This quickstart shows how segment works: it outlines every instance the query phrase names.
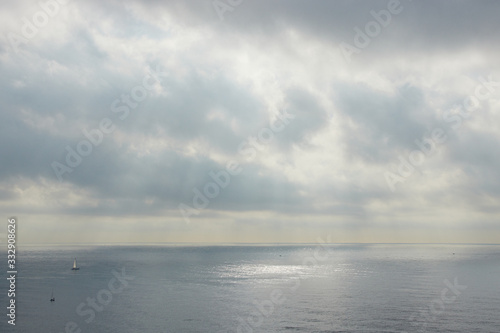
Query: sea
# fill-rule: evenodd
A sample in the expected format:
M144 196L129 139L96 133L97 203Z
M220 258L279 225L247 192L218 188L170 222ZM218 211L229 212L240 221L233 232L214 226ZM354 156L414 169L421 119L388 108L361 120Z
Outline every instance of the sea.
M79 245L21 246L17 249L17 271L15 285L15 326L8 323L10 281L3 277L0 283L0 300L3 311L0 332L44 333L89 332L105 333L160 332L284 332L288 333L305 332L461 332L500 333L500 245L414 244L319 244L256 244L236 245L164 244ZM75 257L80 269L71 271ZM7 267L7 254L4 250L3 255Z

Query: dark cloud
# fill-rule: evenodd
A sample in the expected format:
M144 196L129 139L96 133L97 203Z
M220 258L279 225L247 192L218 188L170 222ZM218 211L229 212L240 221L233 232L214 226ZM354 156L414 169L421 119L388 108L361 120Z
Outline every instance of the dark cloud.
M361 83L356 85L339 86L335 87L335 98L341 113L341 119L337 119L345 126L345 139L346 153L372 163L388 163L394 156L394 152L399 152L403 149L415 149L415 140L420 138L437 123L433 114L422 98L422 93L415 87L409 88L404 85L398 93L389 93L375 90Z
M161 83L168 93L169 97L159 97L146 101L144 106L141 105L133 120L124 122L124 126L132 131L136 130L142 133L153 133L159 129L163 130L170 137L181 141L186 144L194 140L202 140L229 153L236 152L237 144L258 127L266 118L264 105L244 87L233 83L227 78L222 76L211 79L204 78L194 71L186 79L179 81L172 79L166 79ZM237 132L230 127L235 124L239 130Z
M459 185L465 186L462 189L463 193L467 193L472 196L480 197L483 195L488 195L494 197L500 196L500 156L498 153L498 148L500 144L500 140L497 133L480 132L476 130L469 130L465 129L457 136L456 140L451 142L448 152L451 162L456 165L459 165L466 177L466 182Z
M163 10L181 17L180 21L187 25L207 24L221 31L231 33L237 32L252 35L273 36L278 35L285 29L293 28L314 37L324 39L329 42L339 43L343 41L352 42L354 35L354 27L358 26L363 29L367 22L374 20L371 11L387 10L389 1L382 0L372 1L354 1L350 0L330 2L323 1L312 4L301 0L285 1L246 1L223 14L224 20L220 21L210 0L189 1L171 1L167 3L155 0L141 2L144 6L156 11ZM450 3L444 0L434 1L417 1L401 0L398 8L403 8L400 13L392 16L391 22L386 31L382 31L381 35L385 34L387 38L380 38L380 50L385 49L387 54L396 49L403 53L410 52L450 51L460 49L467 46L482 47L498 52L498 47L489 43L500 27L497 16L500 12L500 4L493 0L478 3L474 1L457 1Z
M286 113L292 117L284 130L277 135L277 140L285 147L289 147L294 144L309 143L309 137L323 128L328 123L329 119L328 114L324 108L319 104L317 98L311 93L305 90L298 88L291 88L285 92L285 96Z

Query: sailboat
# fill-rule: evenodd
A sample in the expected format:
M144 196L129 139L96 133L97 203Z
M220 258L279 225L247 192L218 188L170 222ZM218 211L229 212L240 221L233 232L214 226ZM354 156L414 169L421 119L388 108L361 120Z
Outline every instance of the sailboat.
M50 301L50 302L54 302L55 300L54 295L52 290Z
M72 269L73 270L79 270L79 267L77 267L77 261L75 257L74 262Z

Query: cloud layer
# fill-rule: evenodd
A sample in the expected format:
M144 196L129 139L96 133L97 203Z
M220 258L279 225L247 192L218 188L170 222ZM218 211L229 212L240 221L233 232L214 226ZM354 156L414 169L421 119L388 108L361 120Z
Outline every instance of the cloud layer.
M16 215L28 224L27 241L311 241L326 233L334 234L333 241L499 242L500 159L498 155L500 117L499 24L500 4L495 1L369 1L344 1L309 3L305 1L151 1L48 1L22 1L2 6L0 50L0 160L0 206L4 216ZM229 182L215 186L214 174L229 175ZM241 172L229 173L228 163ZM192 208L187 215L181 204ZM354 51L346 55L346 44Z

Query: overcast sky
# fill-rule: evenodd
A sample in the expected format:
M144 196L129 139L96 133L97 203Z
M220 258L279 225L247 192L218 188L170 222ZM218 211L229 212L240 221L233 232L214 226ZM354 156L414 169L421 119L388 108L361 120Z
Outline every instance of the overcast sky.
M335 242L469 242L500 243L500 20L500 1L257 1L253 0L147 1L51 1L3 1L0 6L0 209L2 218L19 218L19 242L314 242L320 237Z

